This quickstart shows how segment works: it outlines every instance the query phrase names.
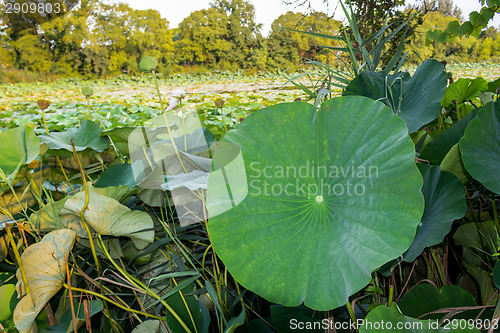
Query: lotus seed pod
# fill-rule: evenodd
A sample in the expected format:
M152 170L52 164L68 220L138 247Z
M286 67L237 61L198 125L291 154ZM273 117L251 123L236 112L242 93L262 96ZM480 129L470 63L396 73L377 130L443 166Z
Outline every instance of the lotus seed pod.
M93 89L91 87L87 86L83 87L81 89L82 94L86 97L90 97L93 93Z
M39 107L43 110L44 110L49 107L51 103L49 101L45 100L38 100L37 103Z
M156 68L156 61L153 57L149 56L142 58L139 64L139 67L141 71L146 72L150 72Z
M223 107L225 102L222 98L218 98L214 103L215 103L216 107L221 108Z

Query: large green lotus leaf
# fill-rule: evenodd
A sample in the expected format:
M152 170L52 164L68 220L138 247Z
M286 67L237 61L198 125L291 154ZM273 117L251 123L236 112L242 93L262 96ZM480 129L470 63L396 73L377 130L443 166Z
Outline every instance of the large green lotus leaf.
M459 104L463 103L472 98L476 97L479 93L488 89L488 83L484 78L478 77L474 79L466 78L461 78L449 85L446 89L446 93L442 101L442 105L445 107L451 106L454 104Z
M471 120L475 118L479 109L476 109L472 111L465 117L448 129L440 133L426 145L419 157L424 160L427 160L433 164L438 165L440 164L446 155L454 145L458 143L461 138L464 134L465 130L470 122Z
M419 164L418 167L423 177L424 182L422 190L425 200L425 209L413 243L403 256L405 261L412 262L420 255L425 248L441 243L446 235L450 232L453 221L464 216L466 211L465 190L463 185L457 177L450 173L440 171L440 166L432 166Z
M40 242L29 246L22 254L21 259L25 271L30 293L25 295L19 302L14 311L13 317L16 327L21 333L26 332L36 332L35 323L35 319L44 306L59 290L62 286L66 277L66 267L64 254L70 252L74 244L76 237L76 233L69 229L62 229L51 232L43 237ZM17 275L18 281L22 281L19 269Z
M430 59L421 64L417 69L411 78L404 74L387 76L381 72L372 72L364 71L349 84L343 94L344 96L357 95L368 97L375 100L380 100L387 104L394 112L404 120L408 127L409 133L413 133L421 127L435 119L438 115L441 109L441 100L444 96L447 82L444 67L440 62Z
M7 177L16 171L21 166L24 164L28 164L36 158L40 152L40 142L32 128L25 126L21 126L16 128L6 130L0 133L0 150L1 154L0 163L0 173L2 172Z
M80 128L70 128L63 132L58 132L43 134L39 136L41 142L47 144L48 148L54 150L63 149L71 152L72 150L71 139L73 139L76 151L83 151L89 148L99 152L101 152L107 149L109 145L109 141L107 138L101 137L101 128L97 123L87 120L82 120Z
M93 191L89 191L89 201L84 213L85 220L95 231L101 235L109 235L117 237L125 236L130 238L135 246L141 250L154 240L153 222L150 216L146 212L140 211L133 211L121 204L116 200ZM78 221L81 225L80 213L85 203L85 192L80 192L67 200L61 212L61 218L67 217L74 218L70 221ZM81 227L75 226L76 231L80 237L88 238L88 236Z
M473 306L477 306L475 299L469 292L455 285L445 285L439 291L434 285L423 283L414 287L398 301L398 306L405 315L412 317L417 318L434 311L444 308L462 307ZM426 319L440 319L444 317L445 313L436 313L423 317ZM460 316L460 318L467 318L467 312L463 312ZM473 316L478 313L474 311Z
M235 129L227 134L215 154L213 164L218 167L210 173L208 184L207 203L210 218L208 229L214 249L237 280L247 288L273 302L294 307L304 302L306 306L318 310L332 309L346 303L349 296L363 288L370 280L372 271L407 250L413 239L423 211L422 178L414 163L415 151L404 122L383 104L363 97L353 96L332 99L324 103L318 113L312 105L300 102L276 105L254 113ZM233 160L223 167L218 161L230 160L226 155L233 156ZM232 146L240 146L238 154Z
M406 316L403 315L398 308L397 304L394 303L391 308L381 305L372 310L367 316L363 324L358 331L361 333L461 333L465 332L476 333L482 332L473 325L472 328L467 327L463 328L459 327L455 329L450 325L449 327L438 327L438 321L432 320L421 320Z
M471 176L482 183L488 189L496 193L500 193L500 101L493 103L491 102L487 104L478 112L476 117L470 123L460 141L460 150L463 162L467 170Z

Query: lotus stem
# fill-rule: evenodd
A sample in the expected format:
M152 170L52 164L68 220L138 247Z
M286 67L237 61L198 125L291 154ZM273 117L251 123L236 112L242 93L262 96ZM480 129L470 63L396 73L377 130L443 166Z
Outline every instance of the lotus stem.
M438 261L433 250L434 249L429 249L430 252L434 262L438 271L439 277L441 280L442 285L443 287L446 283L443 275Z
M394 286L392 285L390 285L389 290L388 307L390 308L392 306L393 300Z
M8 225L6 222L5 227L15 255L16 260L18 263L25 289L27 295L28 294L30 293L27 279L23 264L22 265L21 257L18 250L12 233L9 226Z
M497 232L500 236L500 224L498 216L498 213L496 205L495 196L496 195L492 194L491 203L492 203L493 217L497 230Z
M184 165L178 151L175 148L175 143L173 138L165 110L164 104L161 95L157 78L154 70L152 70L155 85L158 97L160 102L160 106L162 110L162 112L169 136L172 146L173 147L177 157L185 173L187 173L187 170Z
M148 295L154 298L160 302L173 316L186 331L188 333L193 333L171 306L163 299L158 295L152 291L146 286L144 284L128 274L128 272L119 266L111 257L105 246L103 241L100 235L97 236L100 242L101 249L107 258L113 265L123 276L124 278L137 288L142 290Z
M347 309L350 317L353 322L357 322L355 314L351 305L349 301L345 305Z
M87 103L88 115L88 120L92 120L91 114L91 110L90 105L89 96L86 96Z
M189 316L194 328L196 333L198 333L198 331L196 325L196 324L192 315L192 313L182 292L183 291L179 290L179 295L181 296L183 303L187 310ZM176 286L178 285L178 284L175 279L176 278L172 278L173 281Z
M101 269L100 262L97 255L93 241L92 235L88 226L85 220L84 213L88 205L89 201L89 196L88 187L85 175L81 164L76 152L76 150L73 139L71 139L71 143L74 156L81 174L83 187L85 192L85 201L80 213L80 218L88 236L92 254L96 265L96 269L99 276L101 275ZM120 327L122 326L116 325L110 314L108 306L106 302L104 302L105 312L106 317L110 320L112 328L115 332L119 332L116 327L122 328ZM100 292L103 293L103 285L101 280L99 280L99 284Z
M114 305L126 311L138 314L144 316L163 321L165 321L165 318L160 317L147 313L142 312L131 308L128 308L122 305L99 293L84 289L73 287L70 288L74 291L92 295L102 299L109 303ZM64 283L63 285L67 290L69 287L68 285Z
M89 201L89 195L88 188L85 175L81 164L78 158L73 140L71 138L71 143L75 160L76 161L81 174L82 182L84 188L85 194L85 201L80 213L81 220L89 238L90 245L92 254L95 262L97 271L100 276L101 270L100 263L98 259L90 230L85 220L84 213L88 205Z
M78 332L77 324L76 322L76 318L73 300L73 296L72 292L70 276L68 260L68 256L66 252L65 251L64 258L65 258L66 272L68 284L68 289L70 300L70 305L72 316L72 320L74 331L74 332Z
M44 111L43 107L42 110L42 118L44 127L47 134L49 133L49 132L46 122Z

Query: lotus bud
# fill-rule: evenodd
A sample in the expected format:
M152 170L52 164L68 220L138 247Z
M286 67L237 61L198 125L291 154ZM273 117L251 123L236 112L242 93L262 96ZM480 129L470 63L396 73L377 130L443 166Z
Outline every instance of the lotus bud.
M184 90L180 89L176 90L175 89L172 93L171 97L174 98L182 99L183 98L186 96L186 92Z
M179 90L174 90L171 95L168 106L166 108L166 112L167 112L173 109L178 105L180 100L185 97L186 93L184 90Z

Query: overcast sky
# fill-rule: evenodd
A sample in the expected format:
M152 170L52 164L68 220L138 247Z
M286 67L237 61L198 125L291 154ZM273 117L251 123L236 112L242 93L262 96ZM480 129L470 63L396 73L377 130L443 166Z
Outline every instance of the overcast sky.
M132 8L141 9L155 9L159 11L163 17L167 19L170 23L170 27L177 27L180 22L192 12L197 10L209 8L211 0L186 0L182 1L176 0L112 0L116 2L127 2ZM282 14L290 10L295 11L304 11L304 8L296 8L292 6L287 6L282 4L281 0L250 0L254 5L256 9L256 21L263 24L262 32L264 36L270 31L271 23ZM342 9L337 7L338 0L330 0L328 9L321 0L310 0L313 8L318 11L328 12L328 14L335 14L335 18L342 19ZM455 0L454 3L458 5L462 10L465 17L473 10L478 11L481 7L478 0ZM496 14L493 26L500 27L500 14Z

